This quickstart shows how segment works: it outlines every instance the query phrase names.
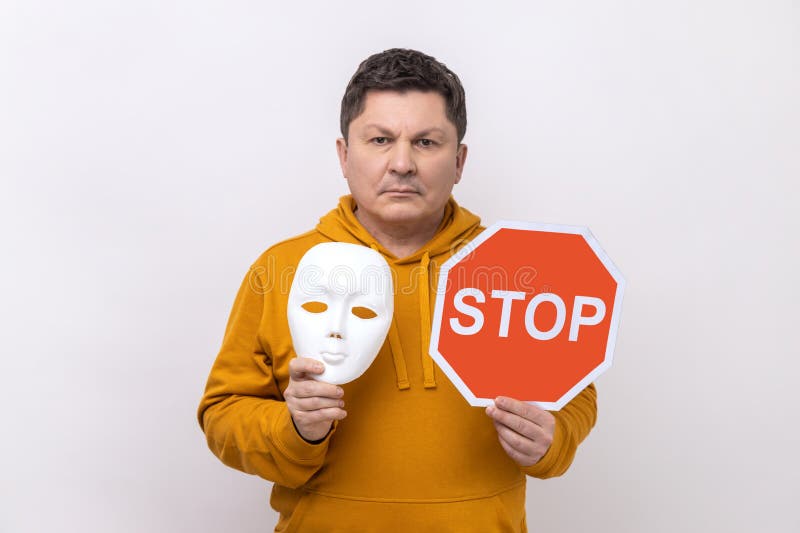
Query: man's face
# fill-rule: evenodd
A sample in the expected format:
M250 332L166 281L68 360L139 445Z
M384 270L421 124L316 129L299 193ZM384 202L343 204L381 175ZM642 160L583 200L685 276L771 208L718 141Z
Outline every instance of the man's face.
M458 145L456 126L447 119L443 96L435 92L408 91L403 93L392 91L368 91L363 112L350 123L348 141L337 139L337 146L341 167L357 206L359 218L364 222L381 227L396 225L438 224L454 185L460 181L467 150L466 145Z

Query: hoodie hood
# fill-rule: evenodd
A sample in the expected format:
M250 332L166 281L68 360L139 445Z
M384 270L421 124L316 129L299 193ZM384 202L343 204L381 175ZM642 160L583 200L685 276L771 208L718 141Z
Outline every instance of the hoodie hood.
M393 269L419 264L418 294L420 338L420 351L422 360L424 388L436 388L434 363L428 352L431 328L431 292L430 281L435 274L430 272L432 264L435 269L484 229L480 224L480 218L466 209L458 205L452 196L448 199L442 221L433 237L415 253L405 258L396 258L378 242L361 224L356 217L354 212L356 205L351 195L342 196L337 207L321 218L316 230L326 237L337 242L344 242L368 246L382 254ZM410 388L406 360L404 355L395 313L387 336L394 364L398 388L402 390Z

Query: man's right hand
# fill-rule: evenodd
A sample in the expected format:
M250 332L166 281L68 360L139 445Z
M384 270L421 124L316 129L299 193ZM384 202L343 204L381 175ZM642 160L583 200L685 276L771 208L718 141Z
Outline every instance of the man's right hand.
M296 357L289 362L290 379L289 384L284 392L284 397L295 426L299 434L307 441L311 442L321 440L328 434L334 420L341 420L347 416L342 399L343 391L342 387L314 380L312 376L324 373L324 366L322 362L306 357Z

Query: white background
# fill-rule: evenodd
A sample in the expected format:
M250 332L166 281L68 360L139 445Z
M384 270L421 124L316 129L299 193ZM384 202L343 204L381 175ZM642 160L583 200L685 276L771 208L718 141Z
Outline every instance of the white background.
M455 197L489 223L502 218L588 225L629 281L614 367L599 380L599 420L566 477L528 483L528 509L531 531L698 532L800 532L797 503L800 492L800 403L794 390L800 374L798 331L800 128L800 6L793 0L778 1L546 2L467 4L462 1L279 3L247 1L25 1L0 3L0 432L0 532L264 532L275 524L266 482L224 467L207 449L194 415L240 279L263 248L312 227L346 190L334 152L340 97L358 62L372 53L396 46L417 48L438 57L459 74L467 90L469 158Z

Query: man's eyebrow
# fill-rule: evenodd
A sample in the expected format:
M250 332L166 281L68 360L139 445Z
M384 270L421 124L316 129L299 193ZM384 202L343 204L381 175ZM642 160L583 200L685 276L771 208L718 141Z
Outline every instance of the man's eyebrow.
M420 131L415 134L414 133L414 137L423 137L428 135L432 133L437 133L443 136L447 135L445 131L441 128L437 127L432 127ZM381 125L373 123L364 125L365 129L373 128L383 135L392 136L396 134L387 128Z
M393 136L394 134L392 131L385 127L378 124L370 123L371 124L367 124L363 127L366 129L374 129L378 131L380 133L389 136Z
M443 136L447 135L445 131L442 129L438 127L433 127L421 131L416 134L416 137L421 137L426 136L432 133L437 133Z

